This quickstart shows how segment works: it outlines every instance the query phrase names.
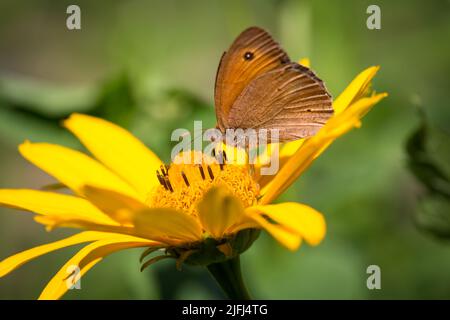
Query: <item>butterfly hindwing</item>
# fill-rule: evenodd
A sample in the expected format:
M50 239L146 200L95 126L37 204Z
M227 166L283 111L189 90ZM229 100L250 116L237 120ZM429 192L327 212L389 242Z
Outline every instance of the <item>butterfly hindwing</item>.
M231 108L227 121L228 128L278 129L280 142L293 140L314 135L333 114L332 101L331 97L322 81L309 69L296 63L290 63L260 75L251 81L235 100Z

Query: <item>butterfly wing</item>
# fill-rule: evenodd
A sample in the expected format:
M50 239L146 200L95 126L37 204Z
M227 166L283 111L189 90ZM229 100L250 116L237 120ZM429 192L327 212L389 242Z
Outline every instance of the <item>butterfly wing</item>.
M231 108L227 121L229 127L231 128L278 129L280 142L288 141L311 136L315 134L333 114L332 99L324 84L310 69L295 63L290 63L265 73L252 80L236 99Z
M228 51L224 53L220 62L216 78L215 89L215 106L218 124L217 127L223 131L229 127L228 119L231 108L236 99L249 84L256 77L290 62L289 58L286 54L267 32L260 28L256 27L251 27L242 32L231 45Z

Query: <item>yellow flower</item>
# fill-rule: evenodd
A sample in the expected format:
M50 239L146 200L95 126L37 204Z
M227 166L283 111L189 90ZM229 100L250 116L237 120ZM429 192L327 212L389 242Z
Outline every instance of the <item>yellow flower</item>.
M318 245L325 235L325 220L321 214L307 205L292 202L275 204L269 204L285 191L335 139L355 127L359 127L361 117L387 94L367 95L370 82L379 67L371 67L360 73L334 102L335 114L319 132L311 138L287 143L280 147L280 171L275 176L263 176L259 173L265 159L261 157L253 172L245 165L221 164L205 155L192 153L187 156L200 156L203 160L202 165L173 164L167 166L151 151L127 131L107 121L87 115L74 114L64 122L65 127L77 137L93 156L53 144L24 142L19 148L20 153L29 161L58 180L72 191L73 195L31 189L0 189L0 205L34 212L36 221L46 226L48 230L58 227L71 227L85 230L70 237L21 252L0 262L0 278L34 258L61 248L82 243L89 243L67 262L50 281L40 295L39 299L58 299L67 291L67 270L71 265L79 266L81 276L108 254L124 249L139 247L148 248L143 256L163 247L166 254L149 260L143 267L164 257L175 257L178 265L183 262L206 264L234 257L247 249L258 235L254 230L264 229L288 249L296 250L303 239L311 245Z

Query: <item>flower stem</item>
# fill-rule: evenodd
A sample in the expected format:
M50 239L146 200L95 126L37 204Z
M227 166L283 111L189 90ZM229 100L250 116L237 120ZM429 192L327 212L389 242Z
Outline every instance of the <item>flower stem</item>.
M237 257L225 261L220 263L214 263L207 266L208 270L223 290L229 299L236 300L251 300L250 296L244 283L241 272L240 263L240 259L238 255Z

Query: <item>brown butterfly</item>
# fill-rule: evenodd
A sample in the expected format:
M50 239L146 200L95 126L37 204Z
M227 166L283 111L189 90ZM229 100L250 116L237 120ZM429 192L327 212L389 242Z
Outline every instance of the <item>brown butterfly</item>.
M288 56L274 39L263 29L256 27L251 27L242 32L222 56L216 77L215 88L215 105L217 121L217 128L223 133L228 129L279 129L279 141L283 142L313 136L333 114L332 99L323 82L308 68L291 61Z

